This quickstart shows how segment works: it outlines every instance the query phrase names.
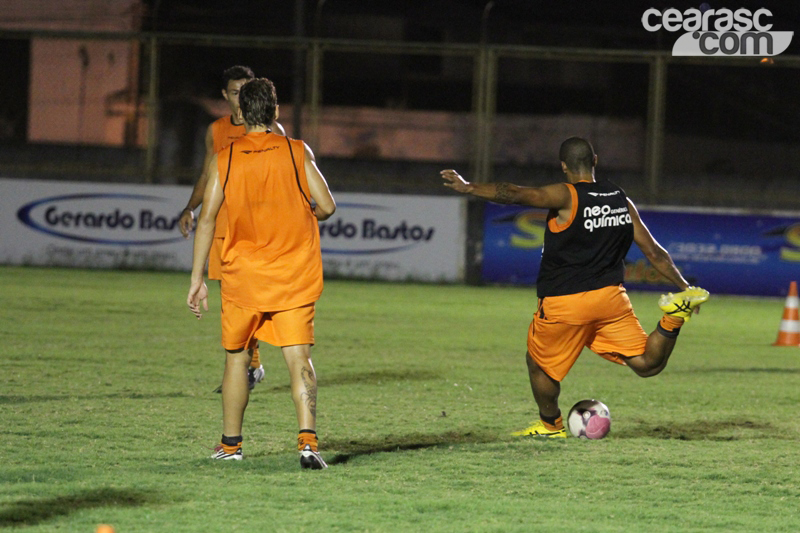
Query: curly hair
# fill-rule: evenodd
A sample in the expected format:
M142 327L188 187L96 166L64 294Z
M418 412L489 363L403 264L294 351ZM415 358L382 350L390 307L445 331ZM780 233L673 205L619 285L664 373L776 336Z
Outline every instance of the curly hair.
M267 126L271 125L275 118L277 103L277 98L274 85L268 78L255 78L242 85L239 96L239 101L244 120L251 125L256 125Z
M224 71L221 78L222 84L222 89L227 90L228 84L231 80L237 80L244 79L251 80L256 76L250 67L238 65L229 68Z

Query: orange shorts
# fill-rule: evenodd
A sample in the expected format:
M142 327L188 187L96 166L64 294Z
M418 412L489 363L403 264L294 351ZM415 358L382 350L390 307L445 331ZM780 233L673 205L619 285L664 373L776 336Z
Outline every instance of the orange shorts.
M224 240L224 237L220 238L213 238L208 261L208 279L221 280L221 252Z
M528 352L540 368L557 381L563 380L579 356L584 347L611 361L625 365L624 357L643 355L648 337L634 313L625 289L621 286L609 286L601 289L569 295L549 297L539 300L539 306L529 329L528 338Z
M257 339L279 347L295 345L314 344L314 321L315 307L314 303L294 309L274 312L261 312L239 307L223 298L222 303L221 323L222 327L222 347L228 351L234 351L255 346Z

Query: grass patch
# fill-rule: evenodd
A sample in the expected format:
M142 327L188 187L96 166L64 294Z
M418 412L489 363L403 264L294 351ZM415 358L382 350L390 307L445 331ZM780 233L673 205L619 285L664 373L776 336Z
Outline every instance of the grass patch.
M210 285L212 311L197 322L184 306L189 274L0 267L0 418L4 435L0 456L0 529L32 531L93 531L98 523L113 523L118 532L303 531L495 531L565 530L603 532L800 531L797 454L800 348L772 348L783 309L783 300L715 296L684 329L667 369L658 377L643 379L586 351L564 382L561 401L564 411L580 399L595 397L609 405L613 419L611 434L602 441L537 442L508 436L536 417L524 363L526 331L536 302L534 289L330 281L318 306L314 360L319 376L319 428L322 450L331 467L323 472L300 471L295 447L296 425L285 366L277 348L261 346L267 377L253 392L245 421L245 462L220 464L207 459L221 432L220 396L211 392L220 382L223 358L220 346L217 284ZM632 293L632 300L645 329L652 330L660 316L653 293Z

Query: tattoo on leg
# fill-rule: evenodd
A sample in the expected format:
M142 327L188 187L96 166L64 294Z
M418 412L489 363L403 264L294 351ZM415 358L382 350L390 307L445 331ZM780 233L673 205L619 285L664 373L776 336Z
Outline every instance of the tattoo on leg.
M303 367L301 371L301 375L305 389L301 396L304 402L309 409L313 417L316 418L317 391L316 378L312 369Z
M510 189L510 183L501 182L496 185L495 198L497 202L509 204L514 202L512 196Z

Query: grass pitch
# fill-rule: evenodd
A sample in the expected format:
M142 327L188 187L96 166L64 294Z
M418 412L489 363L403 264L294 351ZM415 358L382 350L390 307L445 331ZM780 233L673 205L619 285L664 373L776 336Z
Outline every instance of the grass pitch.
M536 418L524 362L526 332L535 303L535 290L527 289L342 282L329 282L318 306L313 356L319 379L319 429L322 451L331 466L327 471L300 471L295 445L296 423L288 387L288 375L278 349L261 345L267 377L253 392L245 421L245 462L217 462L206 459L221 434L220 396L211 392L220 383L223 357L219 343L218 290L210 284L212 311L197 322L184 306L189 274L0 268L0 417L3 439L0 456L0 530L93 532L99 523L113 524L117 532L342 531L800 531L798 445L800 434L800 348L773 348L783 308L783 300L715 296L684 329L668 367L659 377L643 379L586 351L563 383L561 405L565 412L577 400L594 397L608 404L613 418L610 436L600 441L540 442L508 436ZM646 330L652 330L660 316L653 293L634 293L631 300Z

